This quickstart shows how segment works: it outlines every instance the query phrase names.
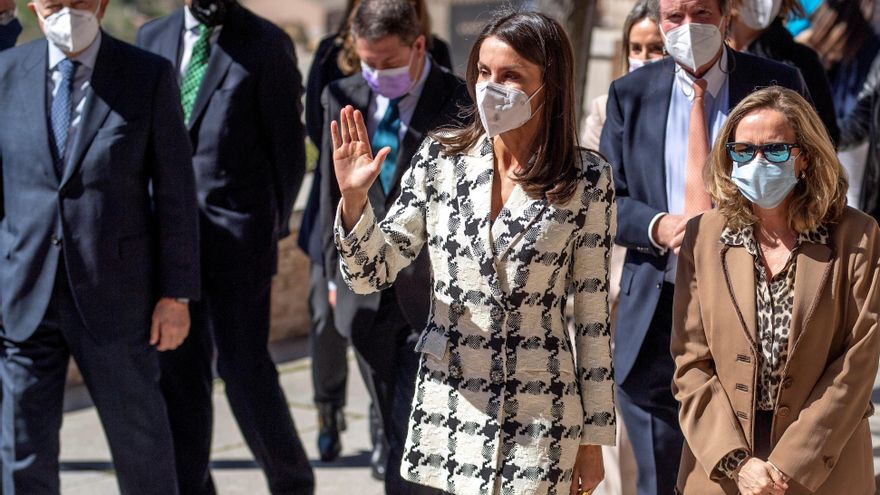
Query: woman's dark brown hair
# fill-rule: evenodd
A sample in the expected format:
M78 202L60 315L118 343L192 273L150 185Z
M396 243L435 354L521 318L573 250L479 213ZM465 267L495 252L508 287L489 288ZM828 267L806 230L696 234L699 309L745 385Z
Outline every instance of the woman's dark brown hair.
M544 85L544 103L539 111L541 122L536 138L538 144L536 159L522 166L516 175L516 181L531 198L545 198L553 204L563 204L571 198L577 186L580 163L580 151L578 147L573 76L573 57L571 44L562 26L554 20L540 13L505 10L485 26L472 47L467 64L466 82L472 101L476 102L475 86L479 77L478 65L481 46L487 38L494 37L513 48L520 56L542 68L542 78ZM443 145L447 154L461 153L473 147L485 132L475 104L465 110L471 122L463 128L444 128L433 134L434 138Z

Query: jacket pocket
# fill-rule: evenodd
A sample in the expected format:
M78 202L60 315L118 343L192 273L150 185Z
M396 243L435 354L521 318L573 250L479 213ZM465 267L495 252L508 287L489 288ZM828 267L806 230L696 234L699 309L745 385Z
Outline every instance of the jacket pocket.
M443 330L433 325L425 329L419 339L415 347L415 352L429 355L438 360L443 361L447 356L449 344L449 338Z

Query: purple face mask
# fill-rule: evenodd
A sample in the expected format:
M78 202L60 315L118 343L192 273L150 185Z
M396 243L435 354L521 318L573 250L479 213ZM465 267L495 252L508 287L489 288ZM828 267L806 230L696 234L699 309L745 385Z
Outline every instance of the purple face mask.
M394 99L403 96L409 91L412 86L413 82L410 76L410 63L404 66L390 69L374 69L362 61L361 64L363 77L372 91L390 99Z

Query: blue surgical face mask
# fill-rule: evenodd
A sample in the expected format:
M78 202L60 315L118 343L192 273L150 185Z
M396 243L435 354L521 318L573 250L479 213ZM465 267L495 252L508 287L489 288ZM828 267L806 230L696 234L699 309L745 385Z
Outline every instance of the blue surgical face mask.
M793 155L786 162L778 163L772 163L768 161L761 155L746 163L733 162L731 178L742 194L751 202L765 209L772 209L782 203L797 183L794 165L797 157Z

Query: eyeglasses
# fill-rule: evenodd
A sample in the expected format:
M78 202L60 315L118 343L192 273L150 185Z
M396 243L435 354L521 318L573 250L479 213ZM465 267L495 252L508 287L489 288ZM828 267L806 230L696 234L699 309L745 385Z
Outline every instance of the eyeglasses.
M730 142L725 145L729 156L733 161L739 164L745 164L751 162L756 156L759 150L766 160L772 163L782 163L788 161L791 156L791 150L799 146L795 143L768 143L761 145L756 145L749 143Z

